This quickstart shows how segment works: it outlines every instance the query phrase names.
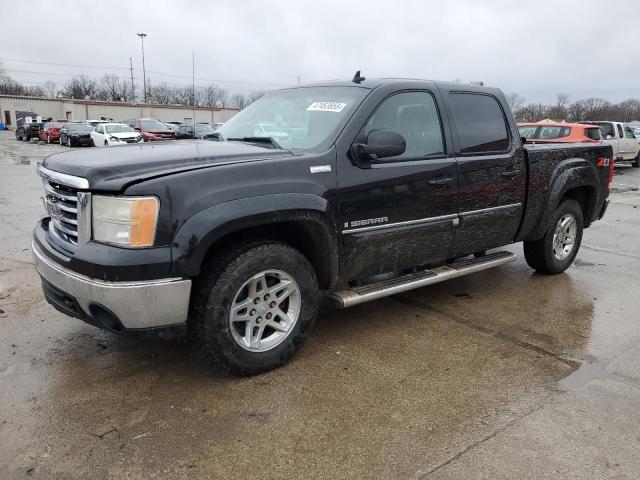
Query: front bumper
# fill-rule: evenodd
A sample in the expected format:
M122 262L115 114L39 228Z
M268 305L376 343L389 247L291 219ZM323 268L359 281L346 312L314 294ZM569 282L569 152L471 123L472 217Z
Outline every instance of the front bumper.
M188 279L173 278L141 281L115 282L103 281L90 278L59 265L46 256L34 241L32 249L35 268L43 280L43 290L47 301L60 311L111 331L141 330L184 325L187 319L192 281Z

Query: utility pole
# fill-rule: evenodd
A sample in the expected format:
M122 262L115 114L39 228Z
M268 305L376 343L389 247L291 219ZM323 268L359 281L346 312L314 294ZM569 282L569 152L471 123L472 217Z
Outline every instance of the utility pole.
M301 82L301 77L299 74L297 78L297 83L300 84Z
M192 49L192 92L193 114L193 130L194 140L196 137L196 119L195 96L195 53Z
M134 80L132 62L132 57L130 57L130 62L131 82L131 101L132 103L135 102L135 93Z
M142 49L143 71L143 78L144 100L145 105L147 102L146 76L145 64L144 47L144 38L148 35L145 33L137 33L137 37L138 35L141 39L142 45Z

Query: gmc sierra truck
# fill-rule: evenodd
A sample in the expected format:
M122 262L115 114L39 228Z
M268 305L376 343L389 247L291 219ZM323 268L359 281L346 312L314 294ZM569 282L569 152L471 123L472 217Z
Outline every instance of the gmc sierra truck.
M577 254L584 230L605 213L613 173L612 146L601 144L523 145L504 96L497 88L401 79L366 80L358 75L352 80L302 86L269 93L234 116L218 130L217 141L171 141L49 155L39 171L44 184L46 214L35 226L32 249L46 299L60 311L112 332L149 331L174 335L190 332L201 349L236 374L249 375L275 368L289 359L309 336L321 300L343 308L515 261L515 253L491 249L523 241L526 262L539 273L556 274L568 269ZM256 136L257 125L272 124L277 136Z

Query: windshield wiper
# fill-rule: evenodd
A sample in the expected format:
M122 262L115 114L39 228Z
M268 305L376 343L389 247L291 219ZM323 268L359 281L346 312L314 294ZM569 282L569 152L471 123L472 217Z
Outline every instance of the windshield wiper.
M256 144L260 146L265 146L266 148L281 149L283 148L277 143L273 137L265 136L249 136L251 137L233 138L227 138L226 141L240 141L242 142Z

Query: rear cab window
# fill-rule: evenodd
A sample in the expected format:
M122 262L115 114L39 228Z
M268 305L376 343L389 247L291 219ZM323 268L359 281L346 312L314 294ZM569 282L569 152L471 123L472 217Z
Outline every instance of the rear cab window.
M591 128L585 128L584 132L586 137L592 140L596 140L597 141L602 139L601 132L602 131L598 128L595 127Z
M449 96L460 143L459 150L462 155L482 155L508 152L511 145L509 130L503 110L497 99L491 95L467 92L450 92Z

